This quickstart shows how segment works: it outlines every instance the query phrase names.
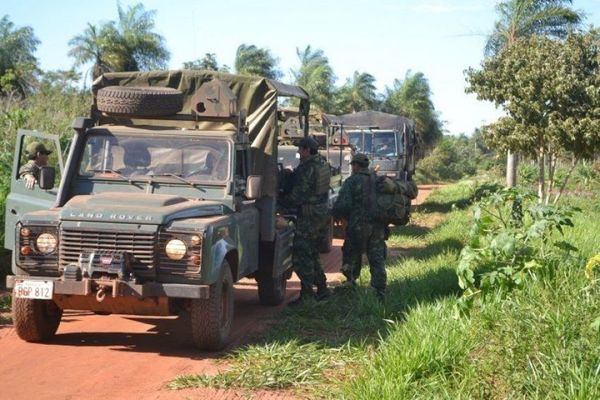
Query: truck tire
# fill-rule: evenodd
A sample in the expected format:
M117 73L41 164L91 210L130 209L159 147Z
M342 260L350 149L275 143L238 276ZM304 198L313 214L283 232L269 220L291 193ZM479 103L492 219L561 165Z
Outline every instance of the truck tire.
M259 300L262 305L275 306L282 304L285 299L287 283L287 278L285 273L284 273L277 277L262 277L257 279Z
M193 341L199 349L212 351L221 350L225 345L231 329L234 311L234 292L233 281L230 267L227 261L223 261L219 277L215 283L210 286L209 295L209 299L193 299L191 302L191 324Z
M13 292L12 305L13 322L18 336L22 339L29 342L44 341L51 339L55 334L61 321L63 310L57 306L55 302L50 300L16 298Z
M162 87L135 87L109 86L99 90L97 94L97 107L99 111L105 112L111 114L152 117L150 116L165 116L174 114L182 110L183 102L183 96L180 91L172 88Z
M333 244L332 242L333 240L334 230L333 223L333 219L330 219L327 228L325 237L319 248L320 253L327 253L331 252Z

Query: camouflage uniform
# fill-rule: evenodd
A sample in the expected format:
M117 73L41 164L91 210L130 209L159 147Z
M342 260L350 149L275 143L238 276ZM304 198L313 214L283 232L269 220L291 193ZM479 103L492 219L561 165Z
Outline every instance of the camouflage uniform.
M19 170L19 178L22 178L21 179L26 175L31 175L35 177L36 181L39 181L40 169L40 167L36 164L34 160L29 160L27 163L22 165Z
M316 285L319 291L326 290L326 278L320 260L319 248L324 236L328 220L327 194L315 194L318 176L318 169L322 167L326 161L318 154L311 156L300 164L295 170L293 176L293 183L290 193L281 199L281 205L286 208L295 211L297 215L297 220L292 252L292 259L294 270L300 279L302 295L313 295L313 285Z
M369 212L369 204L367 204L368 194L364 190L368 190L369 178L372 173L367 167L362 167L359 171L345 180L332 210L334 218L342 218L347 221L346 236L343 248L343 261L342 272L349 281L353 282L359 277L362 265L362 254L366 252L368 257L371 275L371 285L379 296L383 296L385 292L387 279L385 267L386 250L385 243L387 227L383 224L373 221Z

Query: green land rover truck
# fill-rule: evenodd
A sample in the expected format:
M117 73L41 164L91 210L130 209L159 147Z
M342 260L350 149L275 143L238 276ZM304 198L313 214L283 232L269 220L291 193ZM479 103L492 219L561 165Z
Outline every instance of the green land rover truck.
M260 303L273 306L284 302L287 280L291 275L291 247L294 226L277 215L277 199L281 182L277 155L278 97L299 98L302 129L308 133L309 97L303 89L267 79L213 72L188 70L105 74L93 83L94 100L90 116L74 119L74 133L57 188L54 168L42 167L36 188L28 190L17 174L24 161L24 149L33 141L58 142L57 137L37 132L19 131L17 141L10 194L6 202L6 248L12 250L12 275L7 277L7 286L13 289L13 316L17 334L26 341L44 341L54 337L64 310L87 310L102 314L172 315L189 311L192 338L200 349L216 350L225 346L233 318L233 283L244 277L256 278Z

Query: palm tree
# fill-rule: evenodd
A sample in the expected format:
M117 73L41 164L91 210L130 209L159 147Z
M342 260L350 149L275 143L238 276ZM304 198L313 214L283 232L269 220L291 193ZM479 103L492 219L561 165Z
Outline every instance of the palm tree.
M110 21L98 27L89 23L85 31L81 34L76 36L69 41L70 48L69 55L75 58L76 67L92 62L92 75L94 79L104 72L117 71L134 71L165 68L170 55L165 47L163 37L153 32L155 11L146 11L141 2L124 10L118 4L118 21Z
M37 80L37 74L39 71L38 62L34 54L40 41L34 36L33 29L27 26L23 27L17 29L9 19L7 15L0 19L0 91L10 91L14 90L21 95L25 95L31 92Z
M404 116L414 120L417 128L417 133L421 141L425 148L431 148L442 136L442 124L431 99L431 90L428 81L422 72L413 73L408 70L403 81L396 79L392 88L386 88L386 97L383 104L383 110L387 112Z
M164 39L161 35L153 32L155 26L154 19L156 12L155 10L146 11L141 2L124 10L119 3L118 8L118 15L117 28L119 41L116 44L120 47L119 51L121 54L121 70L128 71L159 69L166 68L170 55L165 46Z
M499 3L496 8L500 18L496 21L492 34L488 38L485 48L486 55L491 56L497 54L505 48L511 46L519 39L537 35L559 38L564 38L569 29L577 27L582 22L582 15L566 5L572 4L572 0L510 0ZM509 150L507 158L507 186L515 186L517 182L517 176L518 156Z
M259 48L254 45L241 44L237 49L235 61L235 69L238 74L260 76L272 79L278 79L282 74L277 68L278 59L274 58L268 49Z
M565 4L572 4L572 0L509 0L498 4L496 8L500 19L495 23L494 30L487 40L485 51L487 55L495 55L503 49L512 45L519 39L537 35L558 38L564 38L570 29L578 26L582 20L582 15Z
M313 50L309 44L305 49L301 50L298 48L295 49L300 61L300 69L291 71L295 80L295 84L304 88L310 96L312 106L316 109L325 112L331 111L333 104L332 100L334 91L335 75L332 68L329 64L328 58L324 54L323 50L319 49Z
M114 41L117 40L116 35L116 31L113 23L106 24L99 28L89 23L88 26L83 33L72 38L68 44L73 47L69 50L68 55L75 58L74 66L79 67L93 61L91 69L92 75L92 79L94 80L103 73L116 70L119 58L118 54L114 50Z
M376 87L374 83L375 79L371 74L355 71L352 78L348 79L345 85L341 87L338 93L338 98L340 102L339 108L345 113L350 111L353 112L363 111L375 108L377 101Z

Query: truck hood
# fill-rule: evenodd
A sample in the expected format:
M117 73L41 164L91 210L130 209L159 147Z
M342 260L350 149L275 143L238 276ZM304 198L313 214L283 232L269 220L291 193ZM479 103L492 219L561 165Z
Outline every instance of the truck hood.
M60 213L61 220L109 222L153 224L161 225L177 219L222 215L228 214L232 211L220 202L184 198L172 195L119 193L107 192L94 195L80 195L73 198L65 204Z

